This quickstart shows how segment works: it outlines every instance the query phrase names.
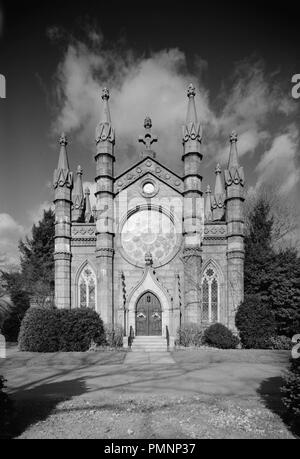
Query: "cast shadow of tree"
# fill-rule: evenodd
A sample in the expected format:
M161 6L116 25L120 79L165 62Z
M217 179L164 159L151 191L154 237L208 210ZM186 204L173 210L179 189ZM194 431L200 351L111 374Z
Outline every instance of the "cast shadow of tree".
M83 394L87 391L85 381L82 377L76 379L58 382L51 382L39 385L32 388L20 389L17 393L13 394L14 411L10 427L7 432L4 433L3 437L8 439L18 437L29 427L38 422L46 420L50 414L54 411L58 404L69 400L76 396Z
M287 415L287 410L282 401L283 395L280 390L284 383L284 379L281 377L272 377L262 381L257 391L265 407L280 417L290 432L297 437L300 437L300 432L299 428L295 427Z

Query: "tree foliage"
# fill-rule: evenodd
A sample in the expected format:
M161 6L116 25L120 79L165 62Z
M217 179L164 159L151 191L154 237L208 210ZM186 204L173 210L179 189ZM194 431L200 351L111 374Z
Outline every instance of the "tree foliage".
M31 298L41 307L45 305L46 301L53 297L54 289L54 236L55 232L54 225L54 212L50 209L44 212L43 219L37 225L33 225L31 237L26 237L25 241L20 241L19 245L21 264L21 271L24 287Z
M245 240L245 267L244 274L245 296L247 300L239 309L237 318L242 311L245 316L250 315L253 320L249 322L249 330L247 334L255 333L255 324L261 328L251 311L246 308L255 308L259 317L259 309L263 308L261 313L268 314L276 324L275 335L284 335L290 337L294 334L299 332L300 326L300 258L295 248L288 248L275 250L273 236L274 219L268 199L263 195L256 202L248 216ZM237 319L237 328L244 327L241 320ZM260 295L254 300L250 297L254 295ZM253 329L250 333L251 326Z
M33 225L31 236L26 238L25 241L20 241L19 245L21 266L17 269L1 272L1 288L10 298L13 304L11 311L8 317L4 322L2 328L2 332L8 341L17 341L20 325L25 313L30 306L30 302L35 303L40 306L44 306L50 302L53 297L54 289L54 214L52 210L45 211L42 219L37 225Z

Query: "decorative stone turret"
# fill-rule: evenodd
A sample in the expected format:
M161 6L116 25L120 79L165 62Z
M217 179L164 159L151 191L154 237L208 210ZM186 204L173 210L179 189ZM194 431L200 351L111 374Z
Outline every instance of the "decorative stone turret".
M226 203L227 238L228 242L227 255L228 264L227 268L228 284L228 325L231 329L235 329L235 317L236 309L243 300L244 296L244 218L243 214L244 198L244 173L243 168L239 166L238 158L237 145L238 137L235 131L231 133L230 140L230 151L228 167L225 171Z
M211 190L210 185L207 185L206 194L205 212L205 220L207 221L211 221L212 219L212 209L211 194Z
M216 176L215 189L214 194L212 200L212 216L214 221L218 221L222 220L225 214L224 201L225 203L225 194L222 182L221 175L222 171L221 170L220 164L217 164L215 171Z
M54 173L54 177L53 184L55 192L54 204L55 206L55 250L54 254L55 266L55 305L59 308L71 308L71 250L70 246L71 232L71 193L73 185L73 175L69 168L67 153L67 138L63 133L60 139L60 152L58 166Z
M204 219L204 209L201 185L202 183L201 168L202 152L201 154L202 131L200 122L198 121L194 98L196 93L194 86L190 84L187 91L188 101L188 106L186 122L182 129L183 137L183 154L182 158L184 166L184 208L183 212L184 218L183 224L184 246L183 252L184 270L184 284L185 306L184 321L195 322L201 321L201 283L202 251L202 243Z
M82 179L83 172L81 167L80 164L77 168L76 174L76 178L72 197L73 205L72 220L75 222L80 222L84 221L84 197Z
M113 191L114 173L114 156L115 134L114 130L112 126L109 105L109 92L106 88L102 90L103 110L102 119L96 129L96 152L95 156L96 166L96 191L95 195L97 200L96 242L97 275L98 279L97 299L98 311L105 323L113 323L114 319L113 298L113 268L114 246L114 195Z
M157 142L158 141L158 137L157 136L152 134L151 130L152 126L152 121L151 119L148 115L145 119L144 124L145 132L143 136L139 136L139 142L143 144L144 147L142 152L141 153L141 158L149 157L154 158L156 157L156 153L152 150L152 144Z

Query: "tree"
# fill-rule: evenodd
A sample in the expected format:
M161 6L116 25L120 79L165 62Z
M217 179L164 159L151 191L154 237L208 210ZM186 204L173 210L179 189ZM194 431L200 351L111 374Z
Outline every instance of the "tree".
M42 219L37 225L33 225L31 238L27 237L24 242L20 241L19 246L21 262L21 272L24 288L33 302L37 303L37 306L44 307L47 302L53 298L54 290L54 212L50 209L45 211Z
M287 248L278 250L274 250L274 213L271 212L271 206L266 193L258 199L252 209L248 214L247 225L247 230L245 238L245 295L251 295L260 294L260 299L259 303L268 309L270 315L275 319L276 327L275 334L280 335L290 336L299 332L300 322L300 260L296 248Z
M13 271L11 272L2 272L2 278L3 286L6 292L10 298L12 302L12 306L7 317L4 321L2 327L2 331L7 341L12 342L16 342L18 338L19 331L22 320L26 312L30 305L29 297L27 293L24 289L22 275L20 271Z
M256 203L252 211L248 217L248 226L245 238L245 257L244 274L245 294L260 294L262 299L267 299L270 287L270 281L269 277L272 266L274 256L274 252L272 248L272 231L273 219L269 217L270 208L268 203L264 198L260 198Z

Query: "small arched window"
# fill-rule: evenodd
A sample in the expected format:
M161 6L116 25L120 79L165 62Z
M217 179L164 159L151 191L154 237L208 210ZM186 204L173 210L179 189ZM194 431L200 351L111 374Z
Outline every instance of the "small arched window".
M96 309L96 278L95 274L89 265L85 266L80 275L79 280L78 288L79 306L81 308L87 308Z
M219 283L218 276L215 270L212 266L208 266L204 272L202 280L202 320L208 322L218 322L219 318Z

